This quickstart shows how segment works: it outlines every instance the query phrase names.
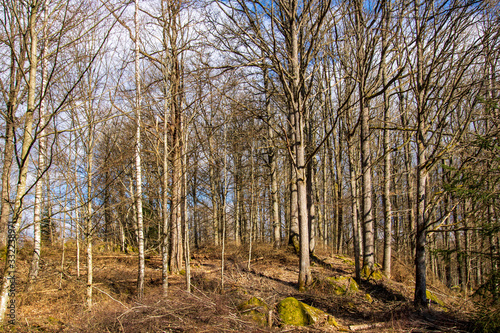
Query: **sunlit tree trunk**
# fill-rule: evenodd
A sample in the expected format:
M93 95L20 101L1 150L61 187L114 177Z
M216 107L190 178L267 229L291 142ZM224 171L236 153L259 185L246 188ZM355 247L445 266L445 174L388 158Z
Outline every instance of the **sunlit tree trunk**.
M290 150L292 155L288 157L290 166L289 171L290 176L289 177L289 210L289 242L294 248L297 254L300 253L300 245L299 236L300 232L299 227L298 204L297 185L296 181L297 175L295 167L293 165L295 156L294 149L293 145ZM294 125L294 115L290 115L289 120L290 127L289 129L291 132ZM294 139L290 138L293 143Z
M251 199L250 208L250 216L249 220L248 237L249 241L248 242L249 246L247 268L250 272L251 264L252 253L253 239L254 235L253 228L255 223L254 218L255 220L255 208L254 210L255 202L255 172L254 163L255 165L254 156L254 142L252 139L251 146L250 158L251 168L251 188L250 195Z
M422 23L420 18L416 18L416 56L417 76L416 93L417 121L416 144L416 162L417 166L416 170L416 196L417 200L416 211L417 220L416 227L416 242L415 265L416 272L415 283L415 304L420 307L427 307L426 286L426 268L427 218L426 207L427 201L426 194L428 174L427 169L427 159L425 138L426 134L426 127L424 113L424 98L425 91L423 90L424 84L424 59L423 38L421 28ZM418 16L420 9L416 3L415 8L415 14Z
M7 245L7 227L9 218L11 211L11 205L10 194L11 190L10 183L11 170L14 152L15 116L19 101L18 101L22 78L24 74L24 66L26 59L26 54L25 43L18 40L16 24L12 18L10 21L10 36L8 37L10 41L9 47L10 51L9 82L9 87L8 100L6 101L5 120L5 141L3 155L2 182L1 184L0 213L0 247ZM10 5L17 6L17 1L12 1Z
M234 231L235 243L237 246L241 245L241 233L242 227L241 223L242 217L242 186L241 182L242 174L241 176L242 161L242 157L240 153L236 152L233 158L234 160L234 175L235 197L234 208L235 212L234 214L235 226Z
M220 218L219 214L220 212L217 185L219 181L215 178L219 176L218 175L216 164L215 151L215 145L214 141L213 134L210 134L208 141L210 154L209 163L209 173L211 194L212 204L212 229L214 241L214 245L218 246L220 243L220 231L219 224Z
M87 142L87 166L86 170L87 174L87 194L86 213L85 218L86 222L85 229L86 246L87 272L86 304L88 309L92 309L93 275L93 255L92 251L93 245L93 235L92 214L93 216L92 207L92 178L93 154L93 124L91 123L89 117L89 142Z
M191 284L190 255L190 232L188 215L187 198L187 189L188 185L187 176L187 167L188 159L187 154L185 151L182 158L182 169L181 167L182 175L182 216L184 232L184 264L185 270L186 290L189 294L191 291ZM188 135L189 131L186 123L184 128L183 143L183 147L188 147Z
M364 249L363 250L363 266L368 266L372 271L375 262L374 249L374 228L372 198L372 178L369 122L370 118L370 103L366 95L366 68L367 62L365 34L364 30L365 26L362 1L356 0L355 5L356 31L357 45L357 67L359 91L360 125L360 147L361 169L362 176L361 181L361 222L363 226Z
M383 267L383 271L387 278L391 277L392 236L392 231L391 180L391 162L390 133L388 128L389 124L389 96L387 90L384 90L383 99L383 119L384 123L383 138L384 162L383 191L384 233ZM388 84L386 58L387 40L389 16L390 12L389 7L390 5L384 2L383 15L382 48L382 57L381 62L382 80L384 88Z
M41 245L41 215L43 199L43 184L44 186L43 175L46 170L46 163L45 159L47 151L47 140L45 136L46 118L46 101L44 97L47 79L48 62L47 57L48 42L47 29L47 12L45 7L43 10L44 15L43 30L43 47L40 57L42 58L41 79L41 97L39 111L39 125L40 131L37 173L37 179L35 187L34 220L33 218L34 240L34 247L32 260L29 273L28 284L28 290L38 275L39 268ZM49 226L51 223L51 218L49 213Z
M166 77L166 73L164 73L164 94L165 94L163 126L163 175L162 179L163 183L162 204L162 216L163 220L162 227L162 245L161 249L162 259L162 285L163 295L166 297L168 293L168 279L169 269L168 265L169 261L169 221L168 198L168 175L169 177L168 164L169 149L168 140L168 124L167 117L169 101L168 100L168 83Z
M281 238L281 232L279 212L278 191L277 157L277 151L274 140L275 136L274 129L272 128L273 120L273 116L270 103L271 102L271 98L269 90L269 79L267 71L264 68L264 81L266 104L266 111L268 122L268 159L270 168L271 188L270 199L271 207L271 218L273 241L273 245L276 249L280 246Z
M226 212L227 208L226 204L227 196L226 192L228 187L227 172L227 148L228 147L224 146L224 153L223 175L224 183L222 193L222 228L221 251L221 294L225 293L224 292L224 288L225 258L226 231L227 223L227 216ZM224 127L224 143L228 142L227 141L227 129L225 124Z
M2 282L2 288L0 294L0 322L4 322L6 309L10 299L15 302L14 294L11 296L10 290L15 288L16 265L18 238L20 229L23 201L26 194L26 190L29 162L29 153L33 143L33 119L36 106L35 102L36 84L36 75L38 59L37 53L38 43L36 24L38 13L41 3L38 1L34 1L29 8L28 19L28 25L26 37L26 42L29 46L29 52L28 59L29 63L28 82L27 110L25 114L25 120L23 138L21 150L19 171L12 220L8 227L7 250L7 254Z
M136 124L135 143L135 175L136 187L135 194L137 209L138 246L138 267L137 290L138 299L143 299L144 291L145 261L144 254L144 239L142 201L142 181L141 158L141 97L140 60L139 37L139 0L135 0L134 24L135 28L134 42L135 46L135 86L136 90L135 101Z
M360 282L361 280L360 256L362 252L362 247L360 243L360 239L361 232L359 224L358 211L359 204L358 193L358 188L357 183L358 173L357 171L358 167L355 158L353 150L354 144L350 141L353 139L349 139L348 146L350 183L351 193L352 220L353 234L353 244L355 260L355 273L356 281Z

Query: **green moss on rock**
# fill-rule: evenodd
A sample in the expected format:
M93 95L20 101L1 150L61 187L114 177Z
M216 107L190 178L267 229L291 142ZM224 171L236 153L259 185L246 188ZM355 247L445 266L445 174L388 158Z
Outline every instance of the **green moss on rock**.
M354 266L355 264L355 263L352 259L345 257L341 255L337 255L336 257L341 260L342 260L342 262L351 266Z
M327 322L329 325L334 326L338 328L339 328L339 325L336 320L334 316L328 315Z
M263 325L267 325L267 315L269 311L268 305L261 299L257 297L252 297L247 301L239 305L238 308L244 317L248 318L257 323Z
M292 297L288 297L280 302L278 305L278 310L279 316L283 324L287 325L302 326L312 325L324 320L327 324L339 327L335 319L335 318L318 309L301 302Z
M368 265L365 265L362 270L361 274L363 278L370 279L370 278L377 281L383 279L383 275L379 269L377 269L377 265L375 265L375 269L372 270Z
M354 279L350 277L341 276L339 277L330 277L326 279L334 286L334 293L338 295L343 295L348 293L349 291L356 292L360 289L357 283Z
M305 326L310 324L304 309L300 304L298 300L292 297L288 297L280 302L278 305L278 310L279 316L282 322L286 325Z

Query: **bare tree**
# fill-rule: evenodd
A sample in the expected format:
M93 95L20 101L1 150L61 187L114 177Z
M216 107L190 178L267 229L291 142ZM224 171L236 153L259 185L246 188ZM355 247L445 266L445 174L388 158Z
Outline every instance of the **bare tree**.
M237 1L227 4L219 1L219 6L231 23L232 27L226 25L225 29L232 31L234 38L243 40L245 45L251 45L257 49L253 53L248 49L243 50L249 55L244 54L240 49L231 48L231 52L242 58L250 61L250 65L261 64L261 61L252 63L253 59L259 60L263 55L269 62L269 69L275 72L281 83L282 91L286 97L290 122L292 127L291 140L288 144L289 153L292 158L295 177L294 182L297 187L297 197L299 222L300 246L299 289L304 290L307 285L312 282L309 254L309 223L307 199L306 170L306 145L307 139L305 135L306 121L306 107L311 91L308 83L311 79L310 68L311 61L319 51L319 46L330 9L330 1L315 0L307 1L278 1L265 2L259 1ZM283 42L284 49L280 48Z
M32 262L29 273L28 288L38 276L41 245L41 216L43 188L43 174L46 170L47 141L45 136L46 118L46 111L47 105L46 100L43 95L45 94L46 84L48 73L48 64L47 53L48 49L47 20L47 11L46 4L44 4L43 13L43 26L42 31L43 45L42 52L40 56L42 58L41 79L41 98L39 110L39 125L41 129L40 133L38 157L37 176L38 181L36 182L35 189L34 217L33 221L34 229L34 246Z
M426 285L426 261L427 233L431 218L430 209L432 201L427 192L430 171L456 145L470 122L470 115L461 106L461 97L471 92L463 87L469 78L479 50L478 43L480 38L469 28L474 24L480 8L476 4L460 1L455 3L441 2L437 3L433 2L414 3L411 8L412 12L408 21L413 32L405 41L407 56L415 59L410 67L410 87L416 107L415 112L416 122L415 126L416 160L416 214L417 218L416 229L416 253L415 260L416 272L415 305L427 308ZM443 131L451 115L465 112L460 125L449 133Z
M10 177L14 152L14 146L15 116L18 106L24 72L26 57L25 43L20 38L19 27L13 14L13 8L19 4L13 1L11 2L3 2L5 17L7 21L2 24L8 30L4 32L9 49L10 58L8 82L2 82L2 86L9 87L8 93L4 93L4 98L6 106L3 116L5 120L5 142L3 154L3 158L1 200L0 205L1 209L0 214L0 245L6 245L7 235L7 226L9 217L11 210L10 189Z
M19 170L14 205L12 221L8 227L7 258L3 275L1 292L0 297L0 322L4 321L6 309L10 299L11 289L15 292L16 257L17 255L17 238L20 230L20 226L23 203L26 192L30 150L33 144L33 125L35 109L36 83L36 77L38 58L38 50L37 21L41 5L41 1L35 1L30 4L29 8L25 8L27 21L25 40L23 41L27 46L29 69L27 81L28 98L27 101L27 109L25 116L21 153L18 157Z

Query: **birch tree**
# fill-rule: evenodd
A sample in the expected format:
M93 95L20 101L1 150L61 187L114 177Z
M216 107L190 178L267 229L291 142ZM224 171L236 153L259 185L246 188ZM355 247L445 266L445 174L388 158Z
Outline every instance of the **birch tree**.
M9 72L8 81L1 82L3 87L8 87L8 91L3 93L3 97L6 105L5 110L2 114L5 122L5 141L3 155L3 160L0 209L0 246L6 245L7 235L7 227L9 216L11 212L11 202L10 198L11 188L10 180L14 151L15 116L19 103L20 93L24 86L22 83L26 58L26 53L25 44L20 37L20 28L15 20L14 10L18 5L18 1L3 2L4 19L2 25L5 29L4 33L8 47L9 57Z
M15 286L17 247L17 241L20 229L23 202L26 192L29 161L29 155L33 142L33 125L35 109L36 78L38 59L38 40L37 21L41 5L41 1L33 0L29 5L24 8L27 20L26 33L24 42L27 47L28 74L26 83L28 95L27 100L27 109L25 115L21 152L17 159L19 167L13 213L12 219L8 227L7 258L5 265L0 296L0 322L4 322L6 312L9 301L12 297L15 303Z
M42 31L43 45L42 51L40 57L42 58L41 79L41 97L39 109L39 125L41 129L40 134L38 154L37 179L35 186L35 192L34 215L33 221L34 237L34 245L33 256L29 274L28 288L38 276L41 245L42 238L41 231L41 218L43 187L43 179L42 177L46 170L47 141L45 136L46 118L46 111L47 105L46 100L43 95L45 94L46 84L48 73L48 64L47 53L48 49L47 18L47 11L46 4L44 4L43 13Z
M134 61L135 69L135 93L134 106L136 121L135 144L135 190L134 194L137 213L138 243L138 267L137 290L138 298L142 300L144 293L145 259L144 254L144 235L142 197L142 178L141 155L141 101L142 97L141 92L140 50L140 46L139 33L140 29L139 22L139 0L135 0L134 21L135 30L134 31L134 53L135 57Z

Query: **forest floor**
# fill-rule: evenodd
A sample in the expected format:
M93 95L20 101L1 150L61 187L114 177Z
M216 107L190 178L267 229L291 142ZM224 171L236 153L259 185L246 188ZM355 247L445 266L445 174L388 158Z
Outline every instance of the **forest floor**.
M328 278L341 276L354 277L354 267L352 259L342 256L330 256L320 251L312 262L313 285L304 293L297 290L298 258L289 248L274 250L267 245L256 246L252 252L251 269L247 270L248 250L231 246L226 250L225 261L224 288L221 287L221 248L205 247L194 252L191 259L192 293L186 293L185 275L181 274L169 275L169 294L167 298L162 297L160 256L149 256L147 260L145 296L140 302L136 296L137 256L117 253L107 250L105 245L95 245L93 306L91 311L85 309L86 273L84 251L80 260L80 278L77 277L75 247L68 245L62 271L61 266L61 247L44 248L39 278L29 291L25 290L31 253L28 245L20 249L17 276L16 325L0 327L0 332L326 332L345 331L368 332L467 332L473 305L471 301L439 284L431 284L429 288L445 306L432 303L428 310L418 311L412 306L413 286L411 269L400 263L393 266L393 280L363 279L358 291L349 289L339 296ZM338 327L320 323L305 327L283 326L276 311L277 303L289 296L320 309L336 319ZM259 297L269 305L268 324L260 325L238 310L238 306L254 296Z

